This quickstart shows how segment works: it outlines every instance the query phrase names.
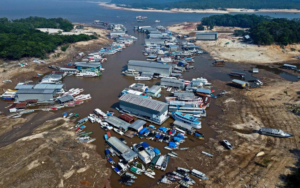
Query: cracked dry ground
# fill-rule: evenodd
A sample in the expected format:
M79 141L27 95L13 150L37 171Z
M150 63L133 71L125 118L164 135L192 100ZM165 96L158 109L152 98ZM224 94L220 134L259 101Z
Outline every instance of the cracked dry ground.
M234 96L232 95L223 99L224 107L224 114L221 118L225 119L226 126L230 127L231 130L229 130L219 135L220 139L228 139L234 146L234 150L222 153L222 159L214 161L215 165L208 174L211 180L207 182L205 187L250 187L261 188L266 187L270 188L282 183L281 176L290 172L290 168L296 163L299 156L299 133L300 117L288 111L285 103L295 104L299 103L299 99L300 83L292 83L285 81L278 82L274 79L264 87L250 91L240 91ZM290 138L278 138L260 135L252 131L259 130L261 126L281 129L296 136ZM256 154L261 151L265 151L265 155L257 158Z
M254 89L251 91L242 90L225 85L225 89L230 92L225 96L216 100L217 105L222 106L222 114L217 117L211 117L208 123L218 134L215 138L210 138L208 142L186 151L178 151L180 158L177 158L175 163L169 164L168 171L172 171L177 167L194 168L206 173L210 179L206 181L197 180L197 184L193 187L218 188L273 188L282 183L282 175L290 174L290 169L294 167L300 154L299 142L300 128L299 130L300 117L288 111L284 103L299 104L300 95L296 93L300 91L300 83L292 83L280 80L269 79L264 81L265 85L261 88ZM268 127L277 128L294 135L292 138L278 138L260 135L252 131L258 130L262 127ZM225 149L219 142L226 139L235 147L230 151ZM200 153L205 151L214 155L213 159ZM256 154L262 151L266 152L264 156L257 157ZM156 187L167 187L161 184ZM174 184L166 186L174 188ZM288 91L287 96L283 91Z

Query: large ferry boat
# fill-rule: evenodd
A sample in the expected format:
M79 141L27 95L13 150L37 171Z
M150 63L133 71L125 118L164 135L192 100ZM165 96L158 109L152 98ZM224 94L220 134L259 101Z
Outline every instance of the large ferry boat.
M186 114L179 111L176 111L172 113L172 117L176 120L181 121L188 124L195 125L193 126L201 125L201 122L197 119L199 118L197 118L192 115Z

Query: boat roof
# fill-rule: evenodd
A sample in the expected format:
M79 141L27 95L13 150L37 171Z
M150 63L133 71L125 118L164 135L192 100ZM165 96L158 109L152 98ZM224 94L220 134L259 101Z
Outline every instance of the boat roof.
M118 99L121 101L129 103L140 106L157 111L161 111L166 108L167 108L168 104L160 101L153 100L148 98L135 95L131 94L124 94Z
M283 131L279 129L269 128L264 127L260 129L260 131L265 132L266 132L274 134L279 134L283 133Z
M196 92L202 93L211 94L211 90L207 89L197 89Z

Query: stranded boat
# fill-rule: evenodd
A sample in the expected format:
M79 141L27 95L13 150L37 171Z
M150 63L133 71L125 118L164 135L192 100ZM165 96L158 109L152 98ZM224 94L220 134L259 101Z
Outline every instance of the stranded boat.
M294 136L290 134L282 131L283 130L271 128L269 128L264 127L260 129L259 132L261 134L269 136L279 137L284 138L290 137Z
M188 124L196 126L199 125L201 125L201 122L198 120L199 119L191 115L185 114L181 112L177 111L176 111L172 113L172 117L176 120L181 121Z
M153 79L150 77L141 76L137 76L136 75L135 80L143 80L147 81Z

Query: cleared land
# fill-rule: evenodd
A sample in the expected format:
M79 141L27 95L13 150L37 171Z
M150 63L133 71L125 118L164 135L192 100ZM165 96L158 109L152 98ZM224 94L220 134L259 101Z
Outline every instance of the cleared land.
M195 33L200 32L219 32L219 37L217 41L197 41L196 44L201 46L200 47L204 50L208 52L213 58L218 59L223 59L231 62L244 63L252 63L259 64L274 63L290 61L295 61L295 56L299 56L300 44L290 45L283 47L276 45L265 46L259 45L243 42L242 37L235 37L233 34L234 30L239 30L244 28L232 27L216 27L212 30L196 31L196 25L200 23L191 22L193 23L184 22L186 23L176 24L168 27L168 29L174 32L183 35L190 34L194 39Z

